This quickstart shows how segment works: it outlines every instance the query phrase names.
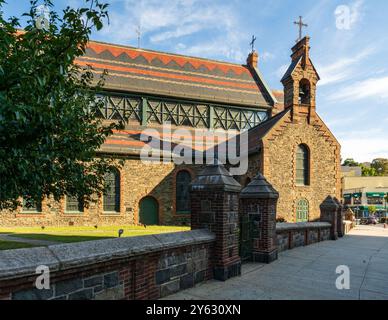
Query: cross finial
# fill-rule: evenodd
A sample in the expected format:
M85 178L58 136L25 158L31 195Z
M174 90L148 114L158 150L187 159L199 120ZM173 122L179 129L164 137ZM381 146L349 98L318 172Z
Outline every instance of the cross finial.
M298 22L294 22L294 24L299 26L299 37L297 41L296 42L300 41L302 38L302 31L303 27L308 27L308 25L304 23L303 24L302 16L299 16L299 20Z
M254 52L254 48L255 42L257 39L253 34L252 36L252 40L250 44L251 48L252 48L252 52Z
M141 25L139 25L136 30L137 37L138 41L138 48L140 48L141 34Z

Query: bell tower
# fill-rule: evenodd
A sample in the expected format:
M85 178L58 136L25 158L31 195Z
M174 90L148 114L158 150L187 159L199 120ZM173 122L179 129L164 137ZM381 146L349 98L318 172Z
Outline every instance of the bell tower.
M310 47L309 43L311 39L307 36L298 41L296 45L292 48L291 63L286 73L283 77L281 81L284 87L284 98L285 108L292 108L292 115L293 121L301 121L305 118L309 124L315 117L316 107L316 89L317 83L320 79L318 74L309 56Z

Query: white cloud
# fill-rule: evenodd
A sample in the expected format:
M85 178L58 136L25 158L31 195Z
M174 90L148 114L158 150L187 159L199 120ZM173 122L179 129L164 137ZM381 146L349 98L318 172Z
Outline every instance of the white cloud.
M361 20L362 16L362 11L364 3L364 0L356 0L351 6L350 25L351 28L357 23Z
M376 78L371 78L348 85L343 88L338 90L334 93L328 96L328 100L335 101L355 101L367 98L371 98L388 99L388 76L384 77Z
M318 84L321 86L340 82L351 79L357 72L357 67L360 62L371 55L376 51L375 48L370 47L365 49L359 53L354 56L336 58L336 62L326 65L321 65L317 64L317 68L320 75L321 80Z
M275 74L278 79L281 79L285 74L289 67L289 64L285 64L281 66L276 70Z
M386 138L379 137L379 136L368 135L363 138L349 138L339 139L342 146L342 150L341 155L343 159L350 158L354 158L356 161L361 162L371 161L377 158L388 158L388 146Z
M207 57L218 56L222 56L227 58L227 59L241 63L245 62L248 55L249 54L241 49L241 39L238 33L230 31L226 34L221 36L216 37L207 41L201 42L188 47L180 52L180 53L195 56Z
M180 51L178 53L214 57L224 56L232 60L243 62L247 56L240 49L245 38L241 36L239 24L235 16L236 12L232 8L232 4L227 4L220 2L201 0L170 0L166 1L154 0L113 0L115 6L111 6L110 16L111 24L102 30L101 35L105 38L109 37L110 41L124 44L128 43L135 44L137 39L136 28L141 26L143 44L148 40L152 45L165 44L170 41L172 47ZM190 39L190 44L184 41L185 37L206 31L207 37L201 36L201 40ZM121 8L117 9L120 4Z
M276 55L270 52L266 51L262 53L259 56L260 59L264 61L269 61L274 60L276 56L274 56Z
M178 38L195 33L203 29L203 26L202 26L198 24L189 24L191 25L186 25L178 27L175 30L171 31L167 31L150 37L150 41L153 42L160 42L168 40L174 38Z

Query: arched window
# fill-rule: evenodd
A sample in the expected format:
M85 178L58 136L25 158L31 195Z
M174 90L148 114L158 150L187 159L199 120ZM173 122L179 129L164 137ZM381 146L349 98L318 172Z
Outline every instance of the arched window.
M178 173L176 177L176 212L179 213L183 213L185 214L190 213L191 209L190 204L190 197L189 188L191 181L191 176L189 172L184 170L179 172Z
M303 186L309 185L310 181L309 180L309 151L307 146L303 144L302 144L297 147L296 162L296 184L299 185L305 185Z
M296 211L296 221L299 222L306 222L308 221L309 209L309 203L306 199L302 199L298 201Z
M106 212L116 212L116 213L120 212L120 173L117 171L113 172L110 172L105 174L105 184L106 190L103 197L103 211Z
M299 83L299 103L302 104L310 104L311 91L310 90L310 82L306 79L302 79Z
M68 212L78 212L80 213L84 211L84 204L83 200L73 196L66 196L66 204L65 211Z

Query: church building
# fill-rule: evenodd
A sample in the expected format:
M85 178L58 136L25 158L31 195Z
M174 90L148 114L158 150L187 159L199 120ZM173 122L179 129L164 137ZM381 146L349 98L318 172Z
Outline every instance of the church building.
M340 199L341 191L340 162L340 145L317 113L316 92L319 76L310 58L309 37L304 37L293 47L290 66L281 81L285 92L274 91L270 89L260 71L258 54L254 51L248 56L247 63L243 65L91 41L84 56L77 60L77 65L92 66L96 75L108 71L103 92L97 98L105 100L100 116L107 122L126 119L126 128L111 135L98 151L100 156L113 156L124 161L124 166L114 174L107 175L106 180L111 186L108 192L87 208L76 200L66 196L60 203L46 198L34 208L22 207L15 211L4 211L0 223L5 226L20 225L30 226L139 224L190 225L190 200L189 185L203 165L185 164L178 165L171 161L145 163L140 159L141 151L147 142L141 139L142 132L148 128L162 133L165 124L171 124L171 129L184 128L188 133L199 129L241 132L248 130L249 159L248 172L235 178L244 186L260 171L280 194L277 213L277 217L289 222L314 221L319 219L319 206L329 194Z

